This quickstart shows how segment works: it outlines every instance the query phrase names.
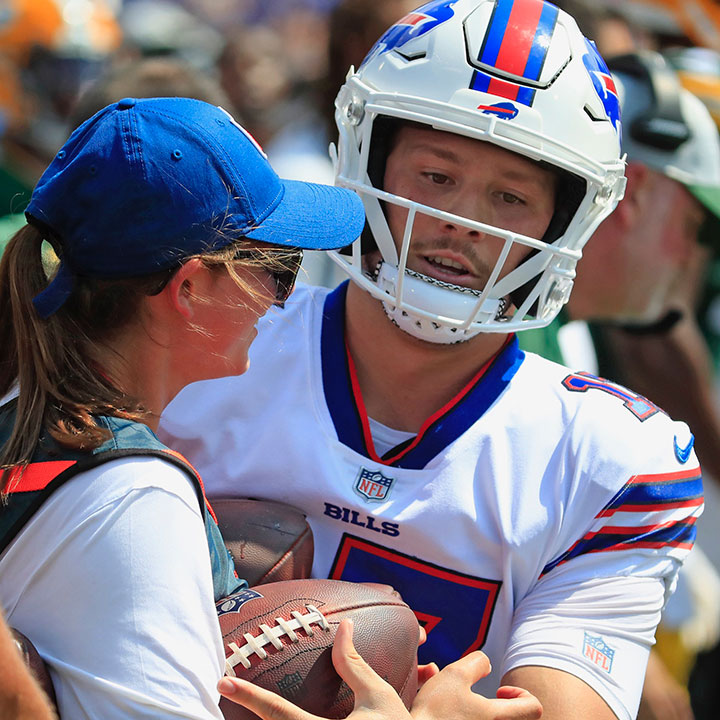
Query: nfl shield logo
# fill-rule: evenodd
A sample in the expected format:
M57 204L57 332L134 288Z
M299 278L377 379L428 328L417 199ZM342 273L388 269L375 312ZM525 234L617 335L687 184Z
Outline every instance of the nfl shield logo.
M229 613L234 613L239 612L243 605L251 600L264 597L260 593L249 588L246 588L216 602L216 608L218 615L223 615Z
M604 639L599 636L594 636L584 631L583 655L605 672L609 674L611 672L615 650L605 643Z
M354 484L354 490L368 501L383 501L387 496L395 479L383 475L381 471L375 470L370 471L362 467Z
M278 689L281 695L290 700L295 697L302 688L303 679L299 672L293 672L295 673L285 675L277 684Z

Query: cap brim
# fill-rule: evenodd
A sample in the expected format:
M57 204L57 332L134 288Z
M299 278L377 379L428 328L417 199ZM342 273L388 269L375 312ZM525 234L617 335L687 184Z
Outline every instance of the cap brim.
M720 187L713 186L691 185L687 185L688 189L697 200L711 213L720 220Z
M257 227L245 233L246 237L267 243L313 250L324 250L337 249L349 245L359 237L364 227L365 215L362 202L356 193L345 188L281 179L285 189L283 199Z

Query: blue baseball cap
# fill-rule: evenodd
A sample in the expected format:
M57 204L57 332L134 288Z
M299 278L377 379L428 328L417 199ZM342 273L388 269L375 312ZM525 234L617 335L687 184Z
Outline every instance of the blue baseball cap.
M73 290L75 276L111 278L139 276L172 267L191 255L219 249L241 237L288 247L318 250L341 248L355 241L364 227L364 211L358 195L343 188L279 179L259 145L225 110L197 100L184 98L125 99L103 109L76 129L38 181L26 211L27 221L40 229L55 248L61 262L59 270L47 288L32 300L40 316L47 317L59 309Z

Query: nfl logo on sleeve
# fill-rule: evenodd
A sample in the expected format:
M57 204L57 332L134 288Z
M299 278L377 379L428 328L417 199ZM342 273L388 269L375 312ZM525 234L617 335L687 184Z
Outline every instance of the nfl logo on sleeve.
M602 637L598 636L594 636L586 632L584 632L583 655L602 670L609 674L611 671L615 650L606 644Z
M380 502L386 498L392 486L394 479L386 476L381 472L377 470L369 470L361 468L354 485L354 490L368 501Z

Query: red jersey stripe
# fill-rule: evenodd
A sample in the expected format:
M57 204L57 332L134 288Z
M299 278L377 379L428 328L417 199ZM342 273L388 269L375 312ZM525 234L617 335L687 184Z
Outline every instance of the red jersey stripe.
M692 498L687 500L668 503L659 503L655 505L622 505L616 508L612 508L606 509L597 514L597 518L610 516L618 512L658 512L666 510L687 507L698 507L702 505L704 501L702 497L698 498Z
M701 474L701 469L697 466L693 468L671 473L639 475L632 476L627 483L630 484L657 483L673 482L681 480L698 478Z

